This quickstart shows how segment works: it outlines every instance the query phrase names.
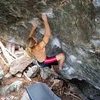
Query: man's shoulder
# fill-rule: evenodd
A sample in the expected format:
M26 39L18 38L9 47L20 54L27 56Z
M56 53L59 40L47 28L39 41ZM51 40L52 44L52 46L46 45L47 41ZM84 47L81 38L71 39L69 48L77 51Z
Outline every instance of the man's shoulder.
M33 49L36 50L41 50L42 48L43 47L39 44Z
M37 45L37 48L41 49L45 48L46 45L43 40Z

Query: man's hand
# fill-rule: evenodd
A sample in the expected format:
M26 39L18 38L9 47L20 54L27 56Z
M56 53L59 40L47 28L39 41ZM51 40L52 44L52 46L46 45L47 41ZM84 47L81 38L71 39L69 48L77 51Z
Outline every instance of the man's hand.
M37 21L34 21L33 23L33 27L35 27L36 28L38 24L37 25Z
M35 29L36 29L37 25L38 25L36 21L33 22L33 27L29 35L29 37L33 37Z
M47 17L45 13L42 13L42 18L44 22L47 22Z

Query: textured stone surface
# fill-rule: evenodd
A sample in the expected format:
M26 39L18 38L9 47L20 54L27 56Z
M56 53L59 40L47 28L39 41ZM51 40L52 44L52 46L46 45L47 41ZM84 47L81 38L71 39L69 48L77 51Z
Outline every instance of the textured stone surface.
M47 53L50 54L48 51L52 51L51 50L55 44L56 45L61 48L66 54L66 61L67 66L70 66L70 69L64 71L63 76L68 79L76 78L80 80L85 80L95 86L95 87L100 89L100 38L100 8L96 6L95 8L91 0L55 0L23 0L19 1L9 0L1 0L0 3L0 28L1 26L0 33L0 37L1 37L12 42L15 42L21 45L25 46L25 42L32 27L32 24L35 18L39 19L38 20L39 25L36 31L35 35L38 39L39 41L41 40L43 36L41 33L44 33L44 28L43 24L41 20L41 14L42 12L46 12L49 18L48 19L51 29L51 31L52 35L49 43L47 47ZM56 49L51 55L55 54L54 55L60 50Z
M0 84L4 83L3 82L4 73L0 65Z
M49 68L47 67L45 68L40 68L40 74L41 78L45 80L49 78L51 76L51 72Z
M24 68L25 70L27 66L32 62L32 58L31 58L26 54L24 54L24 55L16 59L9 65L10 67L10 72L13 76L14 75L19 72L23 72Z
M22 86L23 86L23 82L18 80L19 81L16 81L13 83L4 87L0 88L0 95L5 95L12 92L19 91Z
M37 65L33 65L35 66L28 67L28 69L26 73L28 77L35 77L39 71L39 67Z

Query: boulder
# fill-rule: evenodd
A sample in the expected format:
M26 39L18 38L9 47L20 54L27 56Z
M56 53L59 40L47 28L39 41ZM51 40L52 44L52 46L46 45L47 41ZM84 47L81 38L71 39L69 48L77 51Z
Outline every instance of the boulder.
M35 77L39 71L39 67L37 65L33 65L35 66L28 67L28 69L26 73L28 77Z
M40 68L40 74L41 78L45 80L49 78L50 77L52 73L50 69L47 67L45 68Z
M19 91L22 86L23 86L23 82L18 80L19 81L16 81L13 83L4 87L0 88L0 95L7 95L7 94L12 92Z
M23 1L25 0L17 1L11 0L9 1L5 0L1 0L0 3L0 28L1 26L0 34L0 38L2 38L11 42L19 44L25 47L25 42L32 28L32 24L35 19L37 19L39 24L36 30L35 37L39 40L37 41L41 41L44 33L44 26L41 20L41 13L43 12L47 13L48 19L49 25L50 23L51 33L51 37L49 42L47 46L47 55L49 55L50 51L52 51L55 46L59 48L60 49L55 50L54 54L52 55L55 55L58 50L61 49L65 52L66 56L66 60L65 63L72 68L68 70L63 73L63 77L66 79L71 79L76 78L80 80L84 80L91 84L97 88L100 89L100 42L100 6L95 6L95 2L99 5L99 0L56 0L58 1L52 0L39 0L41 1L35 0L31 0Z

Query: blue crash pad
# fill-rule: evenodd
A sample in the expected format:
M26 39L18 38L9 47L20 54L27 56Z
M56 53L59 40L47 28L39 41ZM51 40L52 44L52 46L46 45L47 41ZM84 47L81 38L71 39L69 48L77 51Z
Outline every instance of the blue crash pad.
M30 100L62 100L57 96L56 96L50 88L44 83L38 82L40 83L37 83L27 87L26 90L30 98Z

